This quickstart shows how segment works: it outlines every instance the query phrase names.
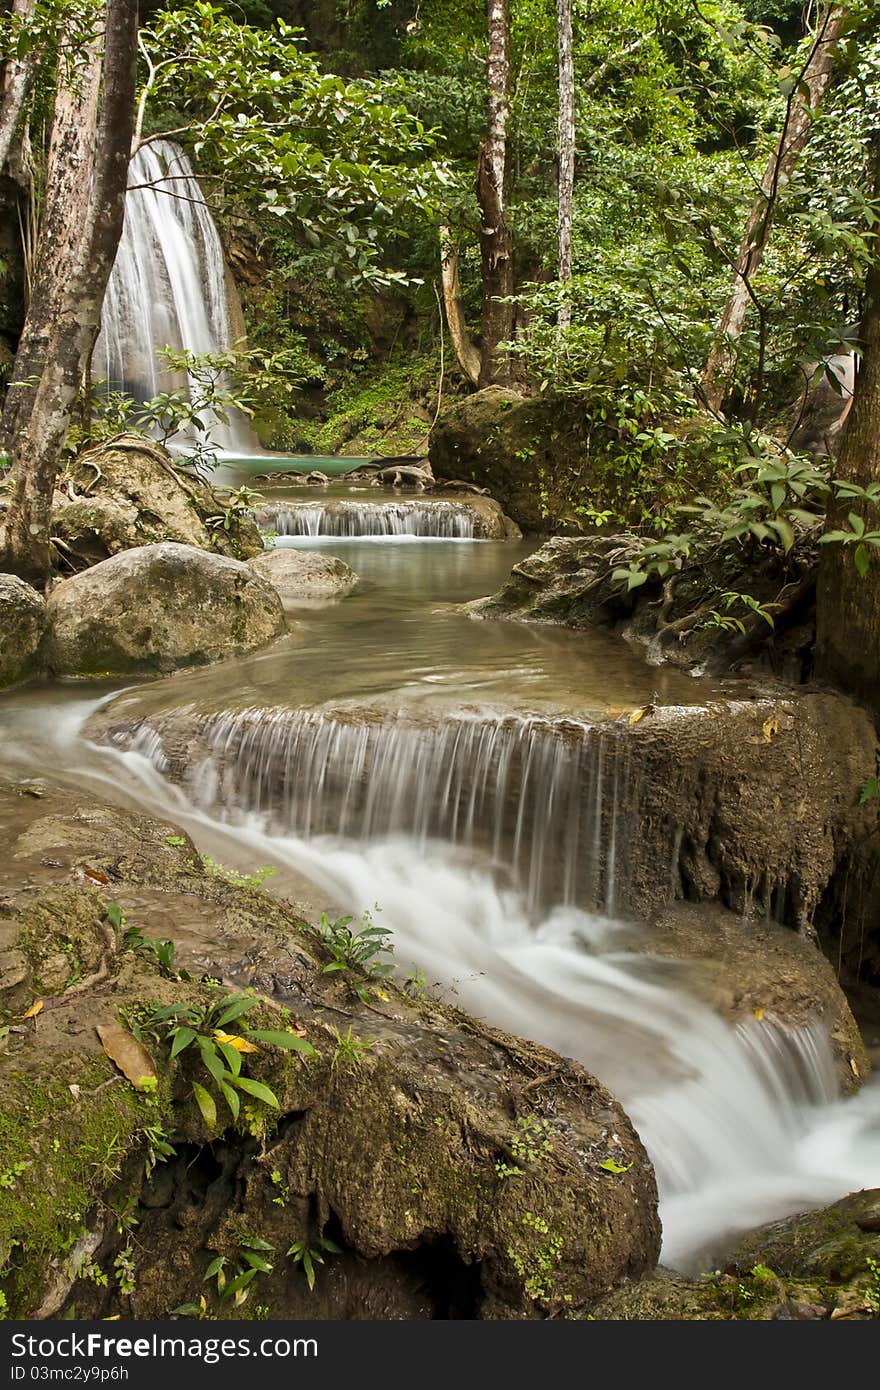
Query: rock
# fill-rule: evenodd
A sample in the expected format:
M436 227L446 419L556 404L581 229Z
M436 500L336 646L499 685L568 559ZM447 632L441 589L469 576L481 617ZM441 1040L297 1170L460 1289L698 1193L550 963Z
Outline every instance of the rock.
M306 475L304 480L306 484L320 486L325 486L329 485L331 480L328 475L318 470L313 470Z
M63 558L72 554L76 563L94 564L118 552L153 542L172 541L214 551L240 560L259 554L262 544L257 528L248 516L233 515L229 528L211 521L224 516L224 500L206 483L183 471L162 446L136 434L120 436L85 452L68 464L57 485L53 503L53 534L62 544L58 547Z
M596 1302L591 1315L598 1320L740 1320L876 1319L880 1305L880 1281L867 1261L880 1262L880 1188L854 1193L824 1210L800 1214L757 1229L742 1237L720 1272L695 1279L661 1270L647 1279L625 1285Z
M768 919L748 920L713 904L679 903L666 908L631 944L634 948L681 963L684 983L718 1012L735 1022L761 1018L769 1026L781 1026L788 1030L804 1028L819 1020L827 1030L837 1062L838 1080L843 1091L855 1090L871 1069L862 1037L831 964L812 941Z
M276 588L285 604L295 604L297 600L336 595L341 596L352 591L360 582L357 574L342 560L313 552L284 547L276 547L250 561L251 568Z
M529 621L556 623L571 627L614 626L633 614L639 591L628 591L610 576L623 547L635 543L635 538L627 536L595 536L587 538L553 537L512 568L509 578L496 594L464 605L465 611L482 618L516 618Z
M0 788L28 823L0 864L1 921L15 925L7 948L22 952L40 981L57 955L69 958L68 976L51 976L54 998L14 1052L0 1049L0 1171L16 1175L0 1206L0 1282L12 1317L25 1317L60 1297L82 1317L156 1317L204 1295L213 1313L226 1308L204 1274L212 1251L239 1260L242 1231L277 1251L254 1291L273 1317L406 1317L531 1318L579 1312L616 1283L652 1270L660 1242L653 1171L637 1136L614 1098L579 1065L429 999L414 999L390 979L364 1005L353 986L370 989L362 973L324 973L328 955L311 928L268 892L202 866L187 837L172 824L51 789L39 805ZM234 1031L294 1029L311 1050L306 1056L260 1039L257 1051L243 1055L243 1076L272 1090L279 1108L249 1094L241 1128L193 1048L172 1062L161 1027L144 1038L160 1080L150 1103L115 1076L94 1028L173 1003L202 1011L247 986L255 1002ZM66 1285L57 1282L68 1252L87 1231L99 1234L90 1258L104 1271L126 1245L135 1267L134 1293L82 1274ZM176 937L183 978L160 973L153 950L115 932L107 914L110 893L129 926L149 938ZM318 1271L317 1302L295 1262L282 1258L292 1241L317 1242L323 1234L334 1242ZM102 1217L111 1200L125 1202L138 1224L135 1243ZM113 880L105 890L68 881L72 862ZM532 1125L542 1136L540 1157L517 1159L518 1137ZM209 1124L194 1101L193 1080L214 1094L218 1120ZM172 1152L153 1155L145 1123L162 1133ZM76 975L100 973L101 988L79 989ZM612 1173L600 1167L612 1154L627 1170Z
M0 689L29 677L37 667L38 652L46 624L46 605L41 595L29 585L15 575L0 574Z
M165 673L184 666L200 665L254 650L281 634L286 627L278 592L244 563L184 545L164 543L128 550L54 586L48 602L47 662L54 675L79 676Z

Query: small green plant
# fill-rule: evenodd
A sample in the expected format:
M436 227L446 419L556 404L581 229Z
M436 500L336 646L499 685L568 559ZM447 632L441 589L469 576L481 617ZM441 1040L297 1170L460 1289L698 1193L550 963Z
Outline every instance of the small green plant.
M232 1277L228 1277L229 1258L220 1254L210 1261L203 1277L203 1283L214 1279L219 1297L224 1302L231 1302L234 1307L242 1306L249 1295L249 1286L259 1273L271 1273L274 1266L268 1257L274 1253L274 1246L259 1237L240 1235L238 1239ZM183 1305L188 1311L192 1305Z
M867 1304L876 1316L880 1317L880 1261L869 1255L866 1259L866 1265L870 1280L866 1295Z
M880 793L880 744L875 751L875 757L878 770L861 785L859 799L859 804L863 805L877 798Z
M241 486L236 489L228 491L225 495L225 505L222 512L208 517L207 524L211 529L231 531L241 519L247 517L252 513L255 503L262 500L262 494L246 486Z
M146 1126L142 1132L147 1144L147 1151L144 1162L144 1175L148 1179L157 1165L177 1156L175 1147L169 1142L168 1137L162 1125Z
M0 1189L10 1190L14 1188L20 1176L26 1171L27 1163L23 1161L13 1164L8 1168L0 1172Z
M325 1264L324 1255L327 1253L342 1254L341 1248L325 1236L320 1235L312 1245L305 1241L296 1241L289 1247L287 1254L294 1264L301 1267L306 1278L309 1289L313 1292L316 1282L316 1273L315 1264Z
M364 911L358 923L359 929L352 930L353 917L349 915L332 921L326 913L322 913L319 925L312 929L332 958L323 968L323 973L327 974L344 971L362 971L370 981L377 981L393 972L393 965L377 961L377 957L394 949L390 942L391 933L389 929L373 925L372 914ZM368 1003L371 996L369 987L355 979L351 984L352 990L362 1002Z
M210 874L223 879L234 887L249 888L260 888L266 879L276 874L277 868L270 866L261 866L249 874L243 874L236 870L223 865L206 855L201 858L202 867Z
M134 1293L136 1285L136 1270L133 1252L129 1244L115 1256L113 1267L120 1293L127 1296Z
M516 1130L510 1142L510 1146L517 1161L524 1164L535 1164L542 1155L550 1154L553 1149L553 1126L549 1120L533 1114L518 1117Z
M537 1302L547 1301L553 1294L556 1281L556 1267L560 1261L564 1242L562 1237L552 1235L547 1220L527 1210L521 1218L522 1236L508 1246L507 1253L530 1298ZM571 1302L571 1295L562 1295L562 1302Z
M411 997L420 1001L426 1000L427 996L427 976L422 972L413 971L403 982L403 989Z
M336 1030L336 1044L331 1062L331 1071L335 1071L340 1068L347 1070L355 1070L360 1067L364 1054L372 1049L374 1045L373 1039L354 1037L351 1024L345 1035Z
M259 1053L261 1043L297 1052L305 1056L314 1055L315 1049L307 1041L291 1031L253 1029L240 1022L243 1033L227 1033L227 1025L240 1020L256 1005L257 1000L251 995L231 995L204 1006L176 1004L146 1011L139 1019L134 1029L136 1036L150 1035L158 1042L169 1042L171 1059L190 1051L197 1054L208 1081L215 1083L234 1120L238 1122L241 1106L241 1093L277 1110L280 1104L273 1091L263 1083L242 1074L243 1055ZM206 1123L212 1130L217 1124L216 1102L208 1088L201 1081L191 1080L191 1090Z

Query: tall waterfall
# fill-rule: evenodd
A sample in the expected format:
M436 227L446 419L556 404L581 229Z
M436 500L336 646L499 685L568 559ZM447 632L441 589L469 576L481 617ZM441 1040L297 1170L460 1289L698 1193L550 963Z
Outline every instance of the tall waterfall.
M112 390L121 390L142 401L163 391L187 388L197 394L198 384L168 370L157 355L165 346L200 354L225 352L233 343L225 262L219 236L187 155L175 144L163 139L142 146L131 160L124 229L105 297L101 329L93 357L93 374ZM204 434L213 446L225 452L251 454L260 449L243 415L231 413L227 425L206 410ZM192 433L188 439L175 438L174 443L195 442Z

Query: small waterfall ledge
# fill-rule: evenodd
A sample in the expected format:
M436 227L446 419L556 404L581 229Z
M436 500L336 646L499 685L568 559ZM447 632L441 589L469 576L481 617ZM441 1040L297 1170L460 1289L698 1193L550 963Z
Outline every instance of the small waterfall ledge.
M100 332L93 356L93 375L111 391L123 391L138 400L147 400L162 391L188 389L197 394L198 384L168 370L157 354L166 347L201 354L225 353L233 344L233 315L230 304L230 283L219 235L188 157L177 144L161 138L142 146L131 160L124 229L106 293ZM260 454L260 448L243 414L230 410L226 423L204 410L205 433L219 450L235 454ZM179 441L194 444L197 433L190 432Z
M502 512L500 506L490 499L419 499L393 500L338 500L271 503L260 508L255 518L262 530L274 532L278 537L395 537L402 536L466 540L515 538L519 534Z
M814 911L853 833L852 790L873 760L873 737L835 697L816 695L793 701L728 701L710 707L659 707L640 718L587 722L496 712L250 709L213 715L187 708L143 719L123 720L105 710L95 731L100 740L145 756L199 807L230 820L256 813L271 833L307 838L323 835L362 840L406 834L423 843L438 838L488 857L536 913L561 902L604 913L648 918L672 900L719 901L743 915L755 911L809 934ZM810 786L803 784L803 766L812 767Z

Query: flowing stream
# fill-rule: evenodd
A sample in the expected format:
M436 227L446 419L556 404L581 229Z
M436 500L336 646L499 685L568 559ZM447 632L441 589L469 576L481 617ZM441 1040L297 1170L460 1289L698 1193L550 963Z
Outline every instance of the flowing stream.
M594 729L596 718L650 701L687 707L718 693L682 674L649 667L622 643L596 634L469 620L454 605L493 590L527 545L402 536L290 540L346 559L366 582L345 601L300 611L295 633L264 654L122 692L46 689L14 693L0 700L0 757L27 776L41 770L183 823L203 849L240 869L270 862L307 891L318 911L381 909L380 922L393 930L396 964L476 1014L582 1060L622 1100L651 1154L660 1184L665 1262L685 1268L707 1267L735 1232L880 1182L880 1084L870 1081L854 1098L839 1098L830 1046L820 1023L791 1033L770 1017L732 1027L689 993L683 968L632 947L635 927L615 919L615 881L625 877L626 849L638 834L626 768ZM90 743L84 729L96 711L114 732L108 745Z

